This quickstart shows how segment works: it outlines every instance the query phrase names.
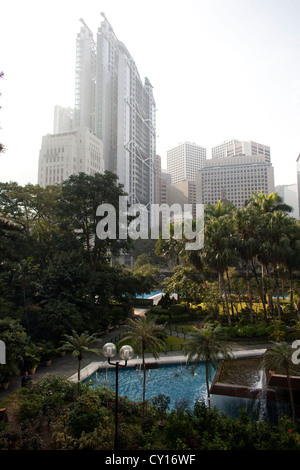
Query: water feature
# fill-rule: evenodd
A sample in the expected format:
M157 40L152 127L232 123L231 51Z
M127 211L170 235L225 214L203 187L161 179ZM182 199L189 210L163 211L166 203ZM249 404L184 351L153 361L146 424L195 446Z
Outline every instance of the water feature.
M246 409L247 414L254 419L268 421L276 424L282 416L291 416L291 411L289 403L271 402L267 400L267 387L265 375L261 365L261 358L244 358L233 361L233 366L228 374L220 374L218 379L229 385L229 392L224 394L211 393L211 407L215 407L234 418L238 418L241 410ZM163 393L170 398L170 409L175 408L178 403L186 401L192 407L197 399L204 399L207 403L207 392L205 378L204 362L197 368L194 375L191 368L187 368L185 362L175 364L161 365L156 369L148 369L146 373L146 400ZM129 367L119 370L119 396L126 396L133 401L141 401L143 393L143 370L139 363L136 367ZM92 388L103 386L115 390L115 369L106 368L99 370L85 380ZM256 398L249 398L238 394L240 387L255 393ZM238 392L233 396L230 391L230 386Z
M161 365L157 368L146 370L146 400L163 393L170 398L170 409L174 408L178 402L187 401L192 407L197 398L206 400L207 394L205 375L205 366L202 362L193 374L192 368L186 368L185 364L179 363L177 364ZM137 368L129 367L125 369L119 369L118 384L120 396L126 396L130 399L136 401L142 400L143 388L143 369L138 365ZM100 386L104 386L114 390L115 388L115 369L103 369L96 372L86 380L92 388Z
M161 294L163 294L163 292L161 291L153 291L148 294L136 295L136 298L139 299L149 299L154 296Z

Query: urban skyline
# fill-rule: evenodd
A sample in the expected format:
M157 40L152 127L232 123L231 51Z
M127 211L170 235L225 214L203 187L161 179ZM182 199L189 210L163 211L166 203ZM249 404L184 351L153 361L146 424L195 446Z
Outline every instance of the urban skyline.
M6 75L1 81L0 116L1 138L7 149L0 159L1 180L15 180L23 184L37 182L37 161L42 136L52 131L53 107L59 103L66 107L73 103L74 89L70 84L74 82L74 40L78 31L78 20L83 17L93 30L99 26L101 11L105 11L118 36L127 46L143 74L151 76L157 104L157 153L161 155L164 169L167 150L182 141L199 142L207 149L233 135L268 143L272 149L276 185L296 182L296 159L299 153L299 144L297 139L300 80L299 64L296 59L300 43L296 20L299 16L299 5L291 0L283 3L279 1L249 2L230 0L225 7L219 0L195 2L153 2L146 15L145 3L134 1L127 3L116 0L81 4L68 2L39 5L35 0L28 7L19 2L12 9L7 4L1 16L1 44L8 44L3 50L1 67ZM239 56L239 71L229 65ZM224 69L227 63L227 74L216 72ZM167 20L172 10L172 23ZM19 70L24 71L20 82ZM33 12L36 20L30 22ZM14 17L17 6L18 18ZM69 34L70 28L76 33ZM10 43L4 38L11 37Z

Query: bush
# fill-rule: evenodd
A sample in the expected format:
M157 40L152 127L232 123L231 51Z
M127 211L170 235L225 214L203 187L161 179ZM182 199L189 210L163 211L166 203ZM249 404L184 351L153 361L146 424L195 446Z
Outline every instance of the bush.
M19 404L19 417L21 421L30 420L41 420L43 413L43 409L42 396L36 394L36 395L32 394L30 397L26 397L21 400Z
M76 384L72 383L66 378L59 376L53 376L49 375L44 377L38 382L30 382L30 386L22 389L19 393L19 411L21 420L34 418L36 414L41 417L47 417L48 420L59 414L61 410L70 404L75 399L76 393Z
M97 427L99 423L101 418L107 414L105 408L101 407L101 400L97 393L93 391L89 391L77 398L76 404L72 408L70 412L68 417L67 426L75 437L77 438L81 436L82 432L88 433L93 431Z
M272 331L273 331L273 327L269 325L265 322L262 321L257 323L251 324L244 324L244 322L240 322L235 325L230 327L228 326L223 326L224 333L230 338L240 337L241 338L254 338L264 336L269 336Z
M192 407L187 406L186 402L178 402L172 411L168 411L169 400L167 396L159 395L146 402L144 415L141 402L134 402L125 397L119 397L119 435L120 450L162 449L167 450L209 450L213 449L240 450L251 450L262 449L271 450L300 449L300 437L296 427L287 419L282 420L277 427L262 421L258 421L257 417L248 415L244 409L240 414L239 419L233 419L216 408L208 409L203 401L197 403ZM39 426L44 422L43 418L50 402L54 408L55 413L49 423L52 440L56 449L69 450L90 449L97 450L112 449L114 440L114 427L115 395L111 390L103 388L92 390L85 386L81 387L81 395L78 397L73 394L73 385L58 377L50 377L19 391L20 405L21 429L13 436L9 431L9 423L1 430L2 448L14 446L19 449L43 449ZM160 430L157 423L162 419L166 422L164 429ZM58 398L57 406L51 401L51 397Z

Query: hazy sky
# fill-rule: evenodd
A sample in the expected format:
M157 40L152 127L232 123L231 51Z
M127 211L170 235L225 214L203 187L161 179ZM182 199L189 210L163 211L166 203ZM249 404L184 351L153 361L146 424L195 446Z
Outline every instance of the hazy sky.
M157 150L166 168L166 151L182 141L188 140L206 147L209 159L211 147L231 138L256 141L271 146L271 156L275 171L275 185L296 183L296 159L300 151L300 0L50 0L2 0L0 18L0 70L4 70L5 76L0 82L0 125L0 140L8 149L0 157L0 181L16 181L22 184L37 183L38 159L42 136L53 131L54 105L74 106L75 60L76 35L81 25L79 19L83 18L93 32L95 37L102 18L99 13L104 12L119 39L124 43L134 59L142 79L147 76L153 85L157 111Z

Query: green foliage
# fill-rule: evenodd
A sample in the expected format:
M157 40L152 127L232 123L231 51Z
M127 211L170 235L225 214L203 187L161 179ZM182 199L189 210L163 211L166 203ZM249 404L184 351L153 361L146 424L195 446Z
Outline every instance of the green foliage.
M121 303L128 306L135 295L151 289L153 282L153 276L147 276L143 273L137 273L110 264L110 258L129 248L130 240L100 240L95 234L101 217L96 215L99 204L107 202L118 208L119 197L125 194L114 173L108 173L91 176L85 174L73 175L61 185L42 187L30 184L23 187L16 183L0 183L0 319L9 316L18 319L34 343L42 341L51 341L57 346L65 333L69 333L71 327L82 333L88 324L91 331L103 330L109 323L113 323L115 314L120 318L120 311L109 311L112 304Z
M204 295L203 288L202 284L200 280L199 273L193 267L189 266L176 266L174 270L174 274L169 278L165 279L164 285L165 289L168 294L175 292L177 293L179 298L187 303L188 311L191 302L196 302L200 303L203 299Z
M24 349L26 345L27 339L26 333L24 329L18 320L14 320L8 317L0 320L0 339L5 342L6 348L6 364L0 365L0 383L8 381L14 376L19 374L23 364L24 356Z
M260 322L253 324L243 324L243 322L240 322L235 325L230 327L223 326L222 328L225 334L230 338L234 338L238 337L243 338L255 338L264 337L265 339L271 334L272 330L272 326L271 326L265 322Z
M101 408L101 401L99 396L95 392L91 391L87 391L84 395L79 396L75 404L72 408L68 416L67 426L71 432L76 438L80 437L82 432L87 433L92 432L98 425L100 421L106 414L105 408Z
M178 403L174 409L169 411L169 397L159 395L146 402L144 413L141 402L133 402L126 397L119 397L119 438L120 450L207 450L300 450L300 429L285 417L277 426L257 420L255 416L249 416L245 410L241 410L239 418L234 419L215 408L209 409L203 401L197 401L192 408L184 403ZM40 435L40 431L44 418L48 420L52 441L56 450L112 450L114 441L114 427L115 393L105 388L89 389L88 385L82 387L80 397L76 393L76 386L63 377L48 376L19 392L20 420L20 430L14 437L7 426L0 431L3 445L7 447L13 445L19 449L42 449L44 445ZM164 429L159 429L160 420L164 421Z
M30 382L29 386L22 389L19 393L19 412L21 420L29 419L33 419L38 416L49 419L53 416L58 415L67 407L75 400L76 392L76 385L65 378L60 376L47 375L38 382Z

